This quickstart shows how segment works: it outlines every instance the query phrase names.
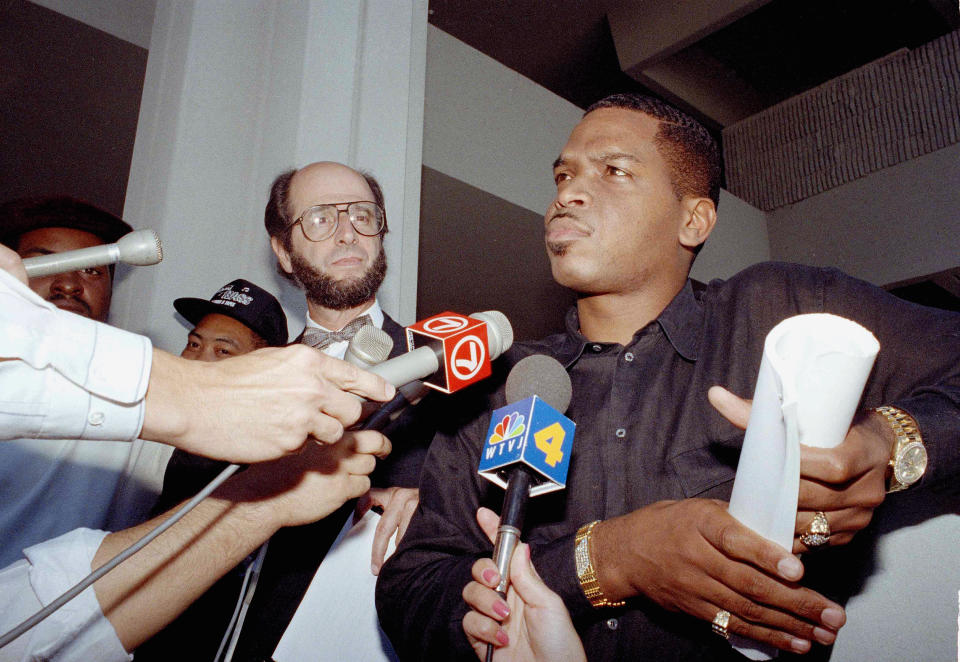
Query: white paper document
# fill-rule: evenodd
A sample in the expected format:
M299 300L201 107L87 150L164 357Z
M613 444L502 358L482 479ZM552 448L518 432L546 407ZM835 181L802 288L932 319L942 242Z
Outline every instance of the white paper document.
M789 550L793 543L799 484L800 445L830 448L844 441L879 348L879 343L870 332L855 322L829 314L807 314L788 318L772 329L766 338L749 420L730 501L729 512L756 532ZM731 642L740 652L754 660L771 659L775 650L732 634Z
M394 662L397 658L386 636L380 628L375 609L374 594L376 578L370 571L373 536L380 516L370 510L357 524L348 521L319 567L304 597L273 654L275 662L341 662L345 660L362 660L372 662ZM396 549L392 538L386 552L388 557Z

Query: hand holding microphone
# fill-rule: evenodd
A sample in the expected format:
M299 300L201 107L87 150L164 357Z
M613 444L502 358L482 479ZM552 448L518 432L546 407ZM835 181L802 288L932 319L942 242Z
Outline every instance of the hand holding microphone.
M508 405L493 412L486 442L482 450L478 473L506 490L493 556L501 579L495 590L505 599L509 583L511 558L518 544L522 530L527 497L564 489L569 464L575 424L560 413L568 407L573 392L569 376L559 361L544 355L532 355L518 362L508 376L505 389ZM492 660L493 648L491 643L487 648L487 661Z
M138 266L146 266L159 263L163 258L162 246L159 238L153 230L145 229L132 232L122 237L115 243L98 245L80 249L23 259L23 265L29 278L33 278L86 269L99 266L110 265L120 262Z
M505 616L495 611L482 611L476 607L465 615L462 624L472 647L480 660L484 658L488 643L469 633L483 629L483 623L492 618L499 626L493 636L501 646L495 653L494 660L506 659L512 662L587 662L583 645L574 627L569 613L561 597L546 586L531 562L529 546L521 542L516 550L511 564L510 588L505 602L509 611ZM472 568L473 581L463 593L466 597L476 586L487 590L494 588L497 580L490 571L492 563L490 559L480 559ZM482 506L477 513L477 523L492 542L496 537L499 517L492 511Z

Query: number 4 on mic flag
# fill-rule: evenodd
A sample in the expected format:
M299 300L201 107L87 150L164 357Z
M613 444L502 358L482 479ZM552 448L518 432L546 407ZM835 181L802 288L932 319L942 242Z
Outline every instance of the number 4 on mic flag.
M487 479L505 488L507 484L503 469L524 465L533 471L536 477L530 490L531 496L563 489L565 485L575 428L574 423L543 400L535 395L498 409L493 412L478 471Z

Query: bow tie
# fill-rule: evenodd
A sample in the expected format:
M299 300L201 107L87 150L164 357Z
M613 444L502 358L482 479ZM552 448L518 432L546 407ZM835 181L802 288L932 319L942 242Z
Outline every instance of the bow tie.
M349 342L363 326L372 324L372 318L368 315L363 315L350 322L339 331L329 331L313 327L307 327L304 332L301 342L306 345L313 347L322 351L331 345L337 342L345 341Z

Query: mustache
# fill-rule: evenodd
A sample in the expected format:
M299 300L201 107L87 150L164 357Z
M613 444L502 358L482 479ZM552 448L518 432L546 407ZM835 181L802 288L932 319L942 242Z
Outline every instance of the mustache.
M566 220L569 225L578 230L591 235L594 229L588 224L582 221L575 213L565 209L563 209L551 214L548 214L545 221L545 229L549 229L550 225L555 221L560 220Z
M88 316L93 314L89 304L85 301L79 298L74 296L58 293L51 296L47 299L50 303L56 304L57 301L73 302L77 304L87 311Z

